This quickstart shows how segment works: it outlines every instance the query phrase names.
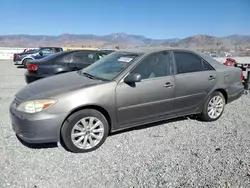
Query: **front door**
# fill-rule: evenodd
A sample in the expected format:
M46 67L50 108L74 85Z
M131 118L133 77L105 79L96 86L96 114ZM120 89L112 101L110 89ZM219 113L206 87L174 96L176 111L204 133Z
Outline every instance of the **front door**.
M175 77L176 86L175 97L175 106L174 104L175 113L189 113L195 111L204 100L208 93L212 90L216 83L216 79L217 73L210 65L198 56L192 53L184 51L175 51L174 56L176 67L177 73Z
M116 92L116 102L118 122L118 127L126 127L132 125L136 123L141 123L151 121L157 118L169 115L173 113L174 99L175 84L174 79L172 68L173 68L172 63L169 52L163 52L150 55L140 62L130 73L139 73L142 77L141 83L140 81L131 86L126 83L121 82L117 85Z

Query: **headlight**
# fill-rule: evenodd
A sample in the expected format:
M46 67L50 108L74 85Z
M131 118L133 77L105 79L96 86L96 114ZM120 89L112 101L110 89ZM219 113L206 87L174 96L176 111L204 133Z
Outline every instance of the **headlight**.
M56 102L56 100L46 99L42 100L40 100L28 101L20 104L17 109L19 111L29 113L34 113L39 112L48 108Z

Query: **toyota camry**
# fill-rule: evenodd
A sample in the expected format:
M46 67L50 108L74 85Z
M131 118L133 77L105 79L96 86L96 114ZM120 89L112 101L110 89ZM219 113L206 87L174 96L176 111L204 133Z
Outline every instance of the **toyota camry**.
M244 89L241 80L241 72L239 68L226 66L205 54L185 49L165 48L139 48L116 51L110 54L81 70L45 78L27 85L18 92L10 106L10 114L13 128L18 138L28 143L62 142L66 149L72 152L88 152L99 148L105 141L109 133L128 128L181 116L196 115L203 121L214 121L220 118L227 104L241 97Z

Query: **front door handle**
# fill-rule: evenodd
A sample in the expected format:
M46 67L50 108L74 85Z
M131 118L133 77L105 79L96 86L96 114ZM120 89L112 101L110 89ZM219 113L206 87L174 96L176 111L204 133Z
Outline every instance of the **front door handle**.
M208 79L209 80L216 80L214 79L217 77L210 75Z
M168 82L162 86L169 88L173 86L170 82Z

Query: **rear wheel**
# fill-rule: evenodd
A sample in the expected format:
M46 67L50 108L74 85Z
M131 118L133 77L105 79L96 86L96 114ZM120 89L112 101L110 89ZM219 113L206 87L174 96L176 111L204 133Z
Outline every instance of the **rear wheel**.
M66 120L62 128L61 133L63 144L69 151L77 153L82 153L89 152L95 150L101 146L104 142L108 136L109 126L107 121L103 114L93 109L84 109L73 114Z
M211 95L209 96L204 105L203 110L201 114L199 114L199 118L204 121L214 121L220 118L224 111L225 105L225 98L222 93L216 91Z

